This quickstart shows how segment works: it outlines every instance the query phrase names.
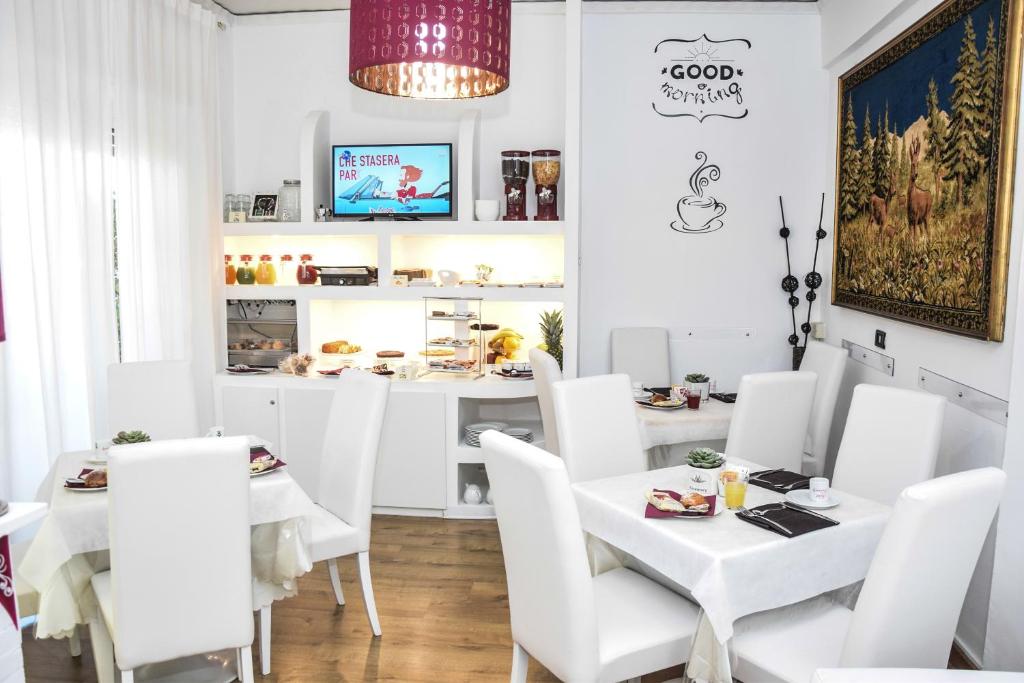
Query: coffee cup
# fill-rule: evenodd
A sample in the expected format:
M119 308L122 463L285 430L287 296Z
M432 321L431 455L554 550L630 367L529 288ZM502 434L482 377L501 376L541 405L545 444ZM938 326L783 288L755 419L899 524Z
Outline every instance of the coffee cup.
M722 216L726 211L728 207L711 197L687 196L679 200L677 207L677 211L682 223L682 229L692 231L701 231L707 229L713 221Z
M822 477L812 477L809 481L809 497L811 501L819 503L825 503L829 501L830 497L830 492L829 479Z

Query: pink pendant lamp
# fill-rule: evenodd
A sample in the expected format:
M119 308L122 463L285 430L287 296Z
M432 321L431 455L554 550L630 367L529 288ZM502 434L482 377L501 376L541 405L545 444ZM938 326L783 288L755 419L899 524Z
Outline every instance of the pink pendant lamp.
M509 80L510 0L434 0L430 2L407 0L352 0L351 7L349 79L355 86L377 93L407 97L433 99L459 99L494 95L507 89Z

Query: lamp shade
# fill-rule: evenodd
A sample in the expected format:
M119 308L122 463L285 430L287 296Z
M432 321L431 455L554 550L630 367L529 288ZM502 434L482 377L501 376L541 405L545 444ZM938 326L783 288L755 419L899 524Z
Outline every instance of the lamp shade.
M440 99L459 99L494 95L507 89L509 82L510 0L433 0L429 2L408 0L352 0L350 15L349 79L356 86L376 93L417 98Z

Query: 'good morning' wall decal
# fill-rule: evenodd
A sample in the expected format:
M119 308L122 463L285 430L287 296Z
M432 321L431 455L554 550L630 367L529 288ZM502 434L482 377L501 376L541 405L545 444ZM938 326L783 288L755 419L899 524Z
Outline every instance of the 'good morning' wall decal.
M742 83L744 75L743 63L751 47L751 41L741 38L713 40L704 35L696 39L664 39L653 48L659 64L659 77L657 83L657 93L651 105L654 111L664 117L692 117L701 122L710 117L741 119L747 116Z

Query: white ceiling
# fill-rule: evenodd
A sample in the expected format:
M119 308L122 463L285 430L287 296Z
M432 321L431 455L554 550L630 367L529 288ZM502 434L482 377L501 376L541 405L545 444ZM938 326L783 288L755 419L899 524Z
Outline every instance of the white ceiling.
M253 14L337 10L349 9L350 0L213 0L234 15ZM757 0L766 2L785 1L813 2L817 0ZM512 0L516 1L548 1L546 0ZM732 1L730 0L708 0L712 1Z

